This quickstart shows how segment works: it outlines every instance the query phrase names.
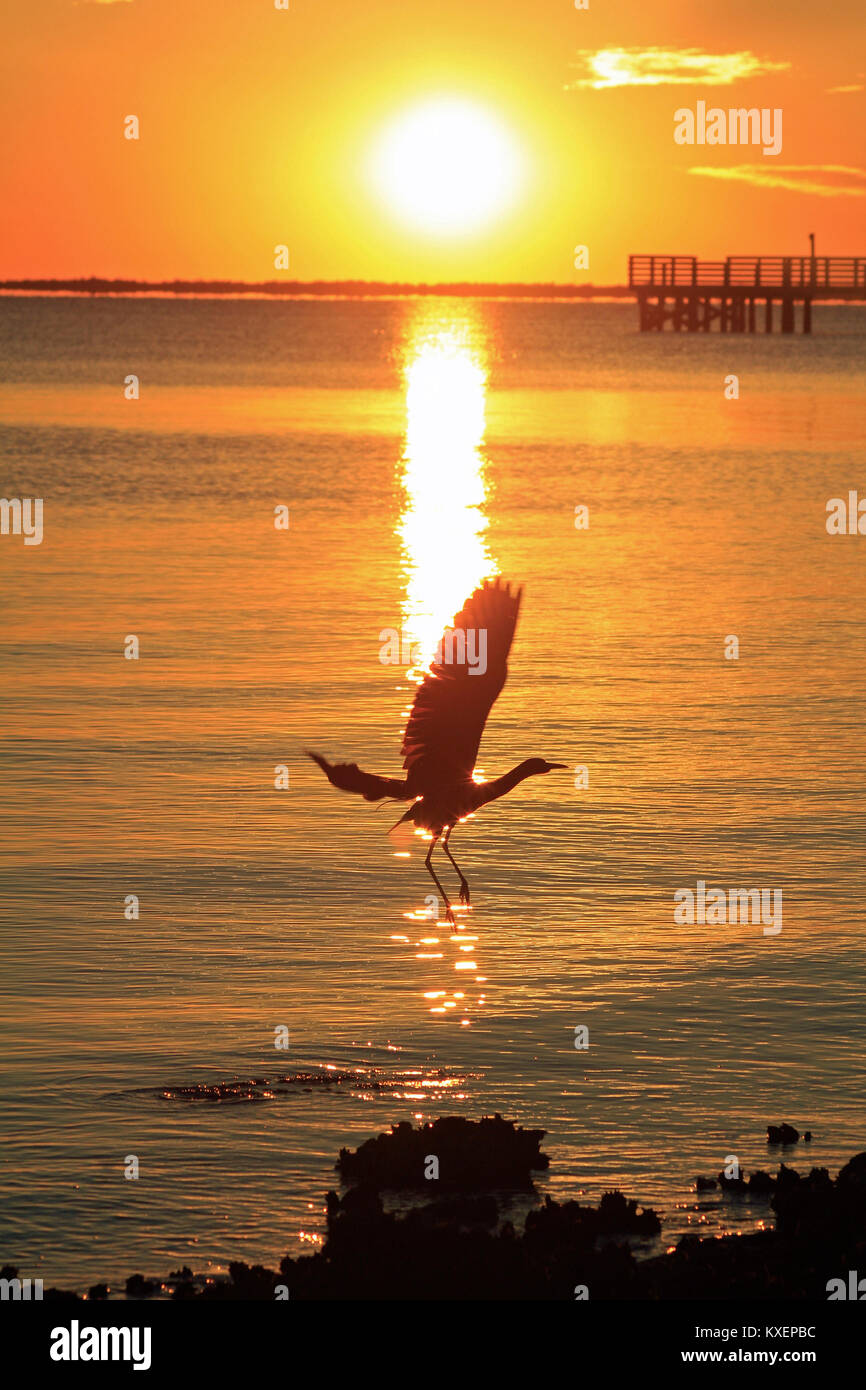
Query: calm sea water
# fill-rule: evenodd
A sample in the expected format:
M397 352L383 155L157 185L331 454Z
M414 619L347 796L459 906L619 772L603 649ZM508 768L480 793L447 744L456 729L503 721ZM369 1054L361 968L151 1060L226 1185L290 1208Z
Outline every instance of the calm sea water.
M44 498L44 543L3 536L2 892L5 1133L0 1255L33 1276L74 1287L187 1265L207 1271L237 1258L271 1263L320 1239L336 1153L406 1117L497 1112L547 1132L552 1165L539 1190L594 1199L613 1185L662 1212L665 1234L750 1228L770 1218L766 1204L695 1198L690 1183L736 1154L746 1169L769 1165L764 1126L786 1119L816 1137L786 1161L836 1167L864 1146L864 771L865 539L826 535L826 500L866 486L863 469L866 314L819 307L813 338L638 335L634 306L455 301L312 302L19 299L0 300L3 495ZM509 679L481 745L481 770L494 776L530 754L586 768L533 780L456 831L451 844L474 889L461 936L422 918L429 888L420 839L385 833L396 815L334 792L303 754L304 747L394 773L412 677L378 658L385 628L427 645L481 577L497 572L526 584ZM697 883L783 890L783 926L674 924L673 894ZM260 1077L257 1101L212 1103L171 1098L173 1087ZM274 1082L325 1066L362 1071L333 1089ZM123 398L128 375L140 378L140 400ZM739 400L723 396L728 374L739 376ZM123 659L128 636L139 637L140 659ZM589 1049L574 1049L576 1026L589 1027ZM139 1158L139 1181L123 1177L128 1155ZM129 894L141 902L137 921L123 916Z

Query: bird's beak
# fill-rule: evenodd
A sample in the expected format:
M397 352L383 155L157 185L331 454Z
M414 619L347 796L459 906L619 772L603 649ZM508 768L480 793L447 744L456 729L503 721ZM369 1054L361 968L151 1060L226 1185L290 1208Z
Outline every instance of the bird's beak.
M568 767L568 764L550 763L548 765L548 770L564 769Z

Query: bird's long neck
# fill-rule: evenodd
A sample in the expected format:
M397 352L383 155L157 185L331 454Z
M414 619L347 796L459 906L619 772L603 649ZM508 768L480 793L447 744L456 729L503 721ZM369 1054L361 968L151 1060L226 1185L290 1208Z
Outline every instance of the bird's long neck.
M528 761L524 761L502 776L480 786L478 804L480 806L488 803L508 793L523 780L532 775L532 770Z

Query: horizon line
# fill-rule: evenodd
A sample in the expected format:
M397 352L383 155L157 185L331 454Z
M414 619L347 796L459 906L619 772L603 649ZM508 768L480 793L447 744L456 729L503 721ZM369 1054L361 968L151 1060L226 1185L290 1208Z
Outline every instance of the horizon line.
M146 280L135 277L38 277L0 280L0 292L67 291L95 294L105 293L164 292L179 294L259 294L281 296L365 294L370 295L447 295L467 297L495 296L550 297L630 297L632 293L626 285L571 284L560 282L492 282L468 280L440 281L390 281L349 278L336 280L272 280L250 281L231 279L176 278L169 280Z

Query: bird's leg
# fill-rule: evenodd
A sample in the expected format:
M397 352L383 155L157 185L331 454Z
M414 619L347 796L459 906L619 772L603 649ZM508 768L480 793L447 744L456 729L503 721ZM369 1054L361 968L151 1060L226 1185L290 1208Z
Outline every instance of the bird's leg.
M433 868L431 861L432 854L438 837L434 837L431 841L429 849L425 860L425 864L439 891L444 901L446 908L446 919L452 927L456 927L456 921L451 906L444 889Z
M460 902L468 906L470 903L470 895L468 882L451 854L449 847L449 841L451 830L450 826L446 831L443 838L442 845L444 851L454 867L458 875L460 882Z

